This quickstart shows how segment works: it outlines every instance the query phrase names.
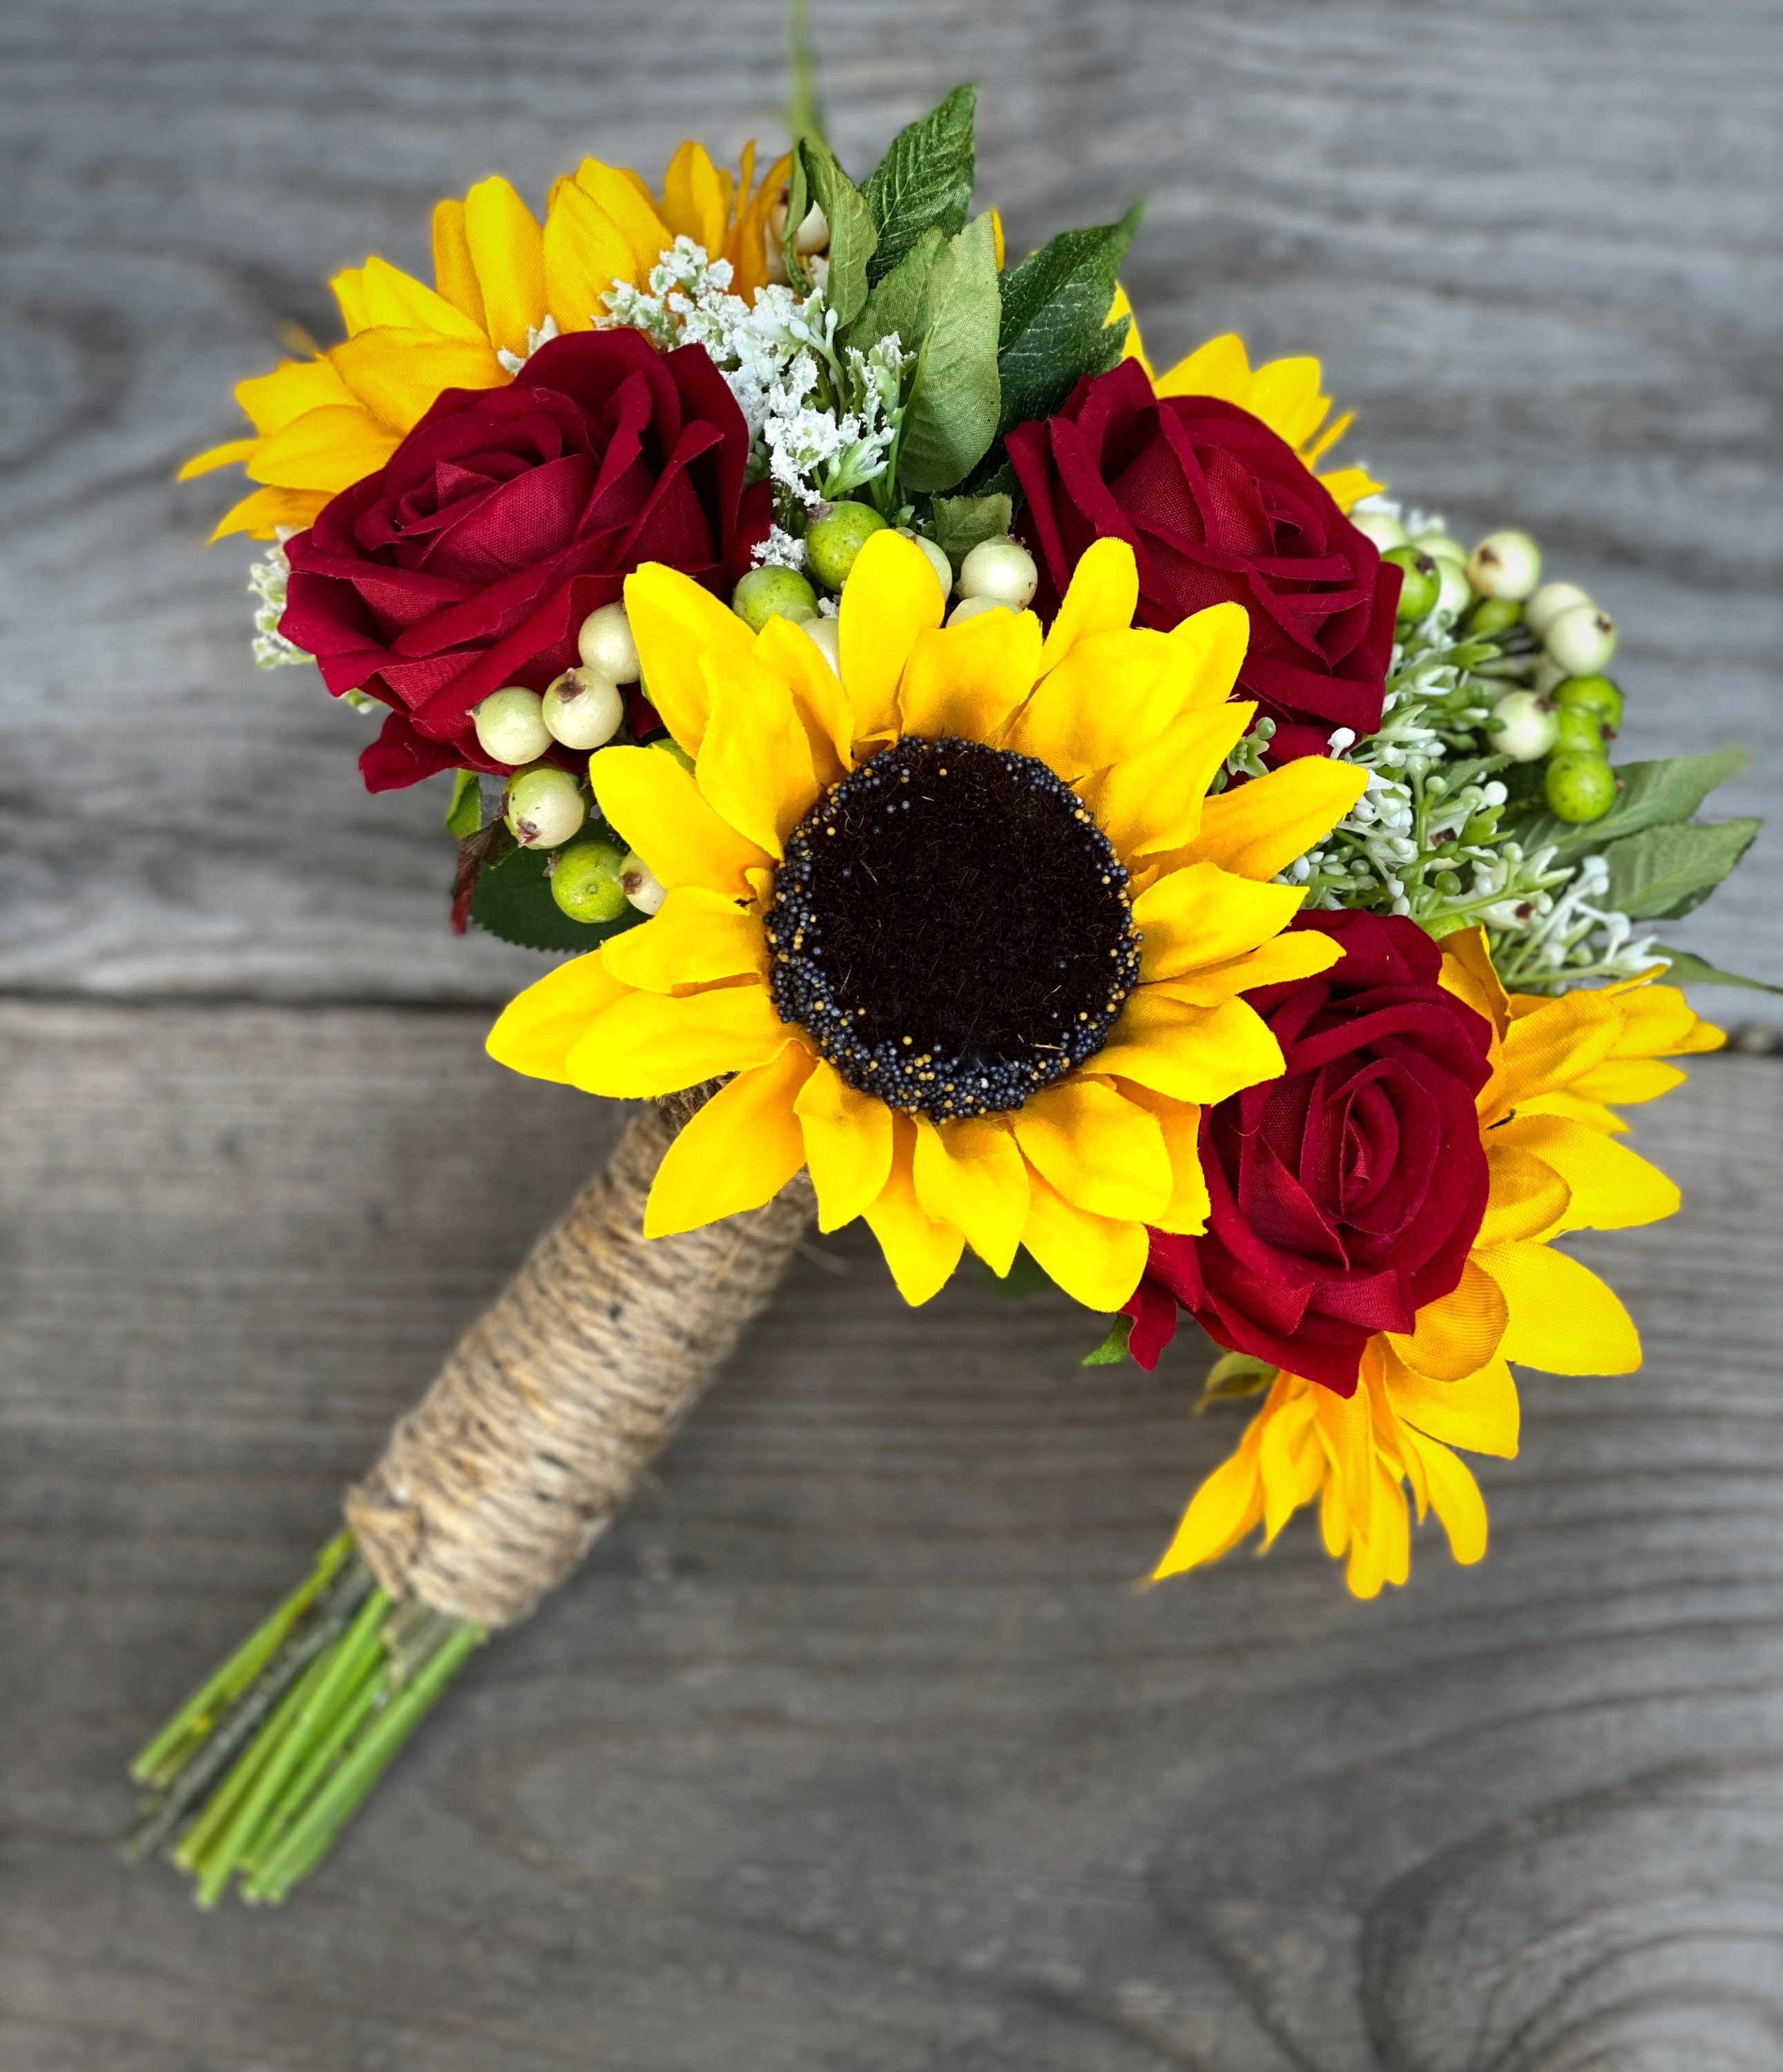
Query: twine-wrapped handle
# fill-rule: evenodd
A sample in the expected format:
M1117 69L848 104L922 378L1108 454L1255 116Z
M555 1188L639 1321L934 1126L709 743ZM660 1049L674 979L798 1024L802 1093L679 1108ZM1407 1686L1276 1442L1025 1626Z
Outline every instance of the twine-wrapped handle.
M651 1105L629 1124L608 1166L536 1245L508 1286L459 1342L420 1405L396 1424L380 1461L345 1498L346 1518L359 1548L385 1590L459 1618L494 1627L518 1622L579 1563L781 1280L814 1212L809 1181L801 1174L766 1207L684 1235L646 1240L643 1209L658 1169L689 1108Z

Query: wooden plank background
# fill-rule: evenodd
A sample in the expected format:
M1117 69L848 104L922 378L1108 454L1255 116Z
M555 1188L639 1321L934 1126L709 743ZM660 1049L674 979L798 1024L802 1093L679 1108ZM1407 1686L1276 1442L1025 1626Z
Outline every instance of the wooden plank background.
M1591 1246L1637 1307L1649 1362L1633 1381L1530 1383L1523 1460L1487 1469L1494 1552L1465 1573L1425 1535L1410 1590L1353 1605L1309 1535L1144 1597L1128 1589L1235 1424L1188 1416L1198 1362L1083 1373L1086 1320L1062 1301L1008 1305L969 1280L913 1316L852 1236L814 1249L643 1498L564 1597L479 1661L331 1871L281 1915L196 1917L170 1879L115 1865L122 1757L327 1532L335 1493L612 1135L617 1112L511 1079L480 1057L487 1010L537 964L445 929L438 787L368 800L351 771L362 726L299 671L253 671L240 546L197 547L229 489L169 480L181 455L232 433L229 384L269 364L286 320L327 333L326 273L373 249L420 267L430 200L499 166L532 195L585 150L654 170L681 136L774 138L783 64L776 0L10 0L0 38L0 2064L9 2072L608 2072L1216 2068L1218 2072L1743 2072L1783 2065L1783 1723L1777 1604L1783 1464L1776 1408L1783 1061L1719 1059L1642 1124L1642 1141L1687 1186L1682 1220ZM1623 620L1633 753L1742 739L1756 752L1725 809L1774 812L1783 782L1779 181L1783 18L1769 0L1482 0L1440 7L1405 0L817 0L832 134L855 166L961 76L981 80L981 180L1020 247L1151 195L1129 281L1159 358L1236 327L1264 354L1315 350L1361 422L1351 448L1465 532L1522 520ZM1706 953L1783 980L1780 834L1682 934Z

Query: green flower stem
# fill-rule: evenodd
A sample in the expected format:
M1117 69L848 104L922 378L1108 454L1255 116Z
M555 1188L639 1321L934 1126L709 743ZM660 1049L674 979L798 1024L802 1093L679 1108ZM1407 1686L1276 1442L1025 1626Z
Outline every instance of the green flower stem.
M195 1821L173 1852L173 1860L179 1868L201 1876L210 1851L219 1836L231 1824L236 1810L279 1745L290 1721L325 1670L321 1659L314 1658L269 1715L259 1733L222 1778L215 1795L206 1801Z
M384 1666L373 1659L347 1703L340 1708L327 1732L318 1740L302 1769L273 1808L241 1860L241 1896L249 1901L259 1901L268 1896L262 1882L264 1870L343 1751L374 1710L387 1701L390 1685Z

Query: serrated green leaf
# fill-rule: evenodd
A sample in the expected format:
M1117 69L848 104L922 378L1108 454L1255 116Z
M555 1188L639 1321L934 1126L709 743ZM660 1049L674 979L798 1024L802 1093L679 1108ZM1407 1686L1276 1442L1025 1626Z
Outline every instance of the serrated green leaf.
M813 134L801 139L797 153L811 198L824 212L830 228L825 300L836 314L839 329L845 330L860 312L868 296L869 265L877 243L877 232L865 199L842 170L827 143ZM797 229L789 211L789 228Z
M945 491L959 483L988 450L997 431L1000 392L998 372L1000 306L993 225L986 213L953 238L931 274L930 318L906 407L898 445L898 470L902 488L910 494Z
M1605 904L1637 921L1677 918L1693 910L1726 878L1744 855L1763 824L1756 819L1743 819L1710 825L1658 825L1611 843L1602 851L1610 872Z
M983 541L1007 535L1013 521L1013 508L1011 497L1001 494L983 496L936 497L933 503L933 524L936 541L953 563L956 576L965 556Z
M475 771L460 770L454 772L451 797L444 824L447 830L461 841L477 833L483 823L479 775Z
M1118 361L1126 335L1127 321L1109 327L1106 320L1113 299L1118 270L1138 227L1141 211L1136 204L1117 224L1064 232L1000 278L1002 314L999 369L1004 390L999 431L1055 414L1083 376L1106 372Z
M1080 1365L1087 1367L1122 1363L1128 1357L1129 1340L1133 1319L1123 1313L1114 1318L1107 1337L1095 1350L1083 1358Z
M1527 854L1539 847L1554 845L1563 862L1596 852L1609 841L1663 824L1687 822L1718 786L1740 771L1750 758L1746 750L1731 746L1709 754L1617 766L1619 787L1616 801L1600 820L1583 824L1567 823L1543 811L1517 820L1513 831ZM1541 776L1543 765L1518 766Z
M898 335L906 352L914 354L920 347L926 330L930 310L931 277L948 239L938 227L927 229L905 258L873 288L850 335L849 342L864 348L886 336Z
M1658 944L1655 952L1670 960L1670 968L1665 974L1663 982L1677 985L1713 985L1733 986L1783 995L1783 987L1720 969L1692 953Z
M869 265L869 282L876 283L898 266L932 227L946 240L958 235L968 221L975 177L974 118L976 87L968 84L956 88L935 110L901 130L861 191L878 232L878 245Z
M639 923L645 917L631 908L614 921L600 923L579 923L564 913L553 897L547 877L548 853L539 849L516 849L500 862L486 866L479 876L470 915L477 926L503 940L523 948L557 953L585 953L610 937Z

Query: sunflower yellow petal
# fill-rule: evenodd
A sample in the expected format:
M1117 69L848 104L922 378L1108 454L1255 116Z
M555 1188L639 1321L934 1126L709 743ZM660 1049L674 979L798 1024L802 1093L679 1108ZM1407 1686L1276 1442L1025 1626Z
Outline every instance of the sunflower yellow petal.
M1206 862L1169 872L1152 882L1132 903L1133 921L1142 934L1141 978L1144 981L1177 977L1244 955L1281 932L1298 911L1305 895L1300 887L1254 882Z
M1093 541L1080 558L1043 646L1040 667L1046 672L1059 666L1083 639L1129 628L1138 602L1139 590L1136 561L1132 548L1124 541L1110 537Z
M541 226L511 183L501 176L491 176L472 187L465 199L465 236L483 296L488 338L494 347L524 356L529 350L529 331L541 325L546 306Z
M336 493L380 469L401 442L398 431L378 423L364 408L356 405L311 410L262 441L247 468L250 479L270 487Z
M1029 1213L1029 1186L1027 1170L1015 1140L1000 1120L981 1117L935 1125L925 1118L916 1118L912 1176L918 1200L931 1219L952 1225L997 1275L1008 1275Z
M1344 513L1348 514L1363 498L1380 493L1386 485L1362 467L1345 467L1319 477L1321 485Z
M708 716L695 771L701 794L723 818L770 856L783 857L785 838L815 804L820 787L813 763L811 742L794 709L791 693L784 680L750 656L718 665L709 656L702 663L708 688Z
M1482 1368L1497 1353L1509 1322L1508 1301L1495 1280L1469 1259L1464 1264L1461 1279L1455 1289L1418 1309L1411 1334L1387 1334L1392 1350L1407 1367L1439 1382L1456 1382Z
M1257 1460L1264 1490L1264 1547L1271 1546L1296 1511L1316 1494L1324 1478L1326 1462L1313 1427L1314 1405L1308 1394L1292 1398L1264 1422Z
M618 279L629 279L637 269L631 249L610 219L573 180L565 180L553 188L541 241L547 308L562 333L590 330L606 313L602 299Z
M1068 781L1087 776L1141 750L1163 734L1184 709L1193 684L1183 652L1169 635L1146 628L1086 635L1042 680L1006 730L1005 746L1040 760Z
M331 278L328 284L339 308L347 334L350 337L366 324L362 268L347 269Z
M1008 719L1029 696L1037 676L1041 639L1039 622L1033 614L996 611L981 615L959 625L919 634L910 650L899 691L903 734L935 738L955 735L980 742L995 740Z
M1184 711L1152 743L1087 778L1078 792L1117 852L1131 864L1143 857L1183 849L1198 832L1209 785L1255 715L1255 705L1241 703Z
M1111 1219L1079 1207L1065 1199L1037 1171L1030 1174L1030 1199L1021 1241L1049 1276L1067 1293L1091 1309L1106 1314L1118 1310L1136 1289L1144 1271L1149 1244L1144 1223Z
M1374 1498L1377 1492L1372 1414L1369 1388L1361 1382L1348 1398L1315 1384L1308 1392L1314 1407L1315 1420L1354 1540L1367 1540L1373 1527Z
M320 357L305 362L284 362L270 374L244 380L232 391L236 400L262 437L275 433L311 411L333 407L355 408L355 399L329 358Z
M673 737L689 754L697 754L703 740L709 706L708 677L701 665L708 658L720 670L750 660L755 637L744 622L703 587L680 572L655 563L645 565L625 581L625 603L651 698Z
M1585 1097L1580 1090L1590 1083L1593 1075L1587 1074L1571 1088L1530 1097L1519 1103L1516 1112L1518 1116L1555 1115L1572 1120L1607 1135L1626 1134L1631 1125L1599 1101Z
M802 1044L790 1041L773 1060L738 1074L696 1112L670 1145L651 1188L644 1214L643 1235L652 1240L697 1228L729 1215L758 1208L772 1200L805 1164L804 1145L793 1105L815 1061Z
M1241 876L1263 881L1273 878L1331 832L1352 808L1366 787L1367 772L1357 765L1317 757L1305 757L1207 800L1198 836L1183 860L1211 861Z
M569 1055L594 1020L630 990L610 972L599 950L560 966L519 994L501 1013L485 1042L488 1054L501 1064L524 1075L561 1083L569 1080Z
M655 749L622 746L598 750L590 760L590 783L604 817L643 857L665 886L698 886L732 898L746 898L752 892L746 873L768 862L766 853L734 829L703 797L693 776L671 756Z
M590 157L583 161L574 177L575 183L600 209L622 238L631 255L630 270L618 276L641 288L660 253L672 245L672 238L643 185L634 175Z
M373 326L334 348L331 357L347 389L382 423L404 433L413 430L446 388L483 389L503 385L507 378L487 342L431 336L413 330Z
M256 490L228 511L209 536L212 543L240 532L258 539L275 539L281 527L298 531L310 525L331 499L323 492L269 487Z
M1517 1116L1490 1134L1538 1159L1559 1175L1571 1194L1558 1220L1560 1229L1617 1229L1649 1224L1675 1213L1681 1204L1680 1190L1666 1174L1610 1137L1566 1118Z
M1255 1450L1243 1447L1212 1471L1196 1490L1169 1544L1152 1574L1156 1581L1218 1560L1240 1542L1263 1520L1265 1497Z
M1570 1200L1570 1190L1555 1169L1508 1138L1509 1126L1488 1130L1484 1139L1489 1178L1489 1202L1475 1243L1482 1248L1534 1236L1555 1228Z
M723 179L705 149L696 142L686 141L679 146L665 173L661 214L672 236L688 236L713 255L721 252L724 245L729 198Z
M467 317L447 298L377 256L372 257L361 272L365 320L368 327L387 327L438 335L442 338L487 346L487 335L481 326Z
M764 985L749 981L680 997L630 990L595 1018L573 1046L567 1059L567 1079L584 1091L615 1098L643 1099L683 1090L705 1079L747 1071L774 1059L794 1036L776 1013Z
M865 1213L883 1191L890 1176L894 1140L893 1114L884 1103L849 1086L826 1060L820 1060L800 1092L795 1106L802 1126L807 1161L818 1202L818 1226L821 1231L832 1231Z
M742 908L731 898L700 886L682 886L670 890L660 910L647 921L610 938L603 947L604 962L613 976L627 987L662 993L680 993L752 973L766 977L768 952L759 915Z
M856 742L896 738L899 724L898 689L911 651L920 635L939 626L945 603L927 558L915 544L889 528L873 534L860 552L841 597L839 625L841 677L851 703Z
M1581 1100L1596 1104L1621 1106L1640 1104L1661 1096L1685 1083L1687 1075L1679 1068L1657 1059L1622 1059L1609 1056L1603 1063L1579 1075L1571 1083L1570 1092ZM1519 1112L1530 1112L1530 1100L1519 1104Z
M1128 999L1115 1026L1110 1043L1092 1060L1095 1072L1118 1075L1179 1100L1211 1104L1244 1087L1281 1076L1284 1066L1279 1045L1262 1018L1242 999L1207 1009L1192 1008L1166 997L1161 988L1141 985Z
M1641 1349L1636 1328L1616 1293L1581 1263L1546 1245L1524 1240L1481 1251L1474 1258L1500 1284L1510 1305L1510 1319L1499 1350L1506 1359L1555 1374L1611 1375L1635 1371L1641 1363Z
M1167 370L1154 384L1160 397L1188 396L1206 397L1248 407L1252 375L1243 341L1235 334L1226 334L1208 341Z
M1406 1367L1389 1352L1385 1359L1386 1383L1393 1408L1403 1423L1449 1445L1501 1457L1515 1457L1519 1441L1520 1408L1515 1384L1507 1361L1495 1357L1474 1374L1452 1383L1432 1380Z
M1164 996L1189 1005L1212 1007L1259 988L1317 975L1341 960L1342 946L1331 935L1315 927L1280 934L1251 951L1223 961L1202 966L1161 984Z
M964 1249L964 1239L957 1228L931 1218L917 1198L912 1174L916 1131L909 1117L900 1114L894 1117L894 1137L891 1167L885 1187L864 1214L879 1242L901 1296L914 1307L929 1301L949 1280Z
M1168 1233L1198 1235L1205 1231L1210 1205L1199 1151L1201 1111L1196 1104L1173 1099L1130 1080L1121 1080L1117 1087L1125 1099L1150 1112L1158 1124L1171 1168L1172 1192L1165 1209L1148 1219L1153 1227Z
M1484 927L1477 926L1452 933L1443 939L1443 960L1440 984L1483 1016L1502 1040L1510 1024L1509 1001L1493 964Z
M182 463L175 479L181 482L193 479L220 467L246 461L255 453L261 441L256 435L228 442L207 450Z
M1128 1100L1105 1080L1076 1073L1037 1094L1011 1116L1011 1126L1022 1155L1070 1205L1117 1221L1149 1222L1166 1208L1173 1191L1173 1174L1158 1120L1148 1110Z
M826 786L852 768L853 716L840 679L803 626L778 616L770 619L755 639L754 657L790 687L795 708L811 743L813 764L820 782Z
M478 336L487 337L487 316L465 228L465 208L462 200L453 197L438 202L433 212L432 244L437 287L439 294L474 325Z
M1484 1501L1471 1470L1448 1448L1435 1439L1414 1433L1411 1441L1419 1451L1428 1487L1431 1506L1445 1529L1453 1560L1464 1565L1478 1562L1486 1552L1489 1536L1488 1518Z
M1247 407L1296 450L1308 442L1329 413L1331 400L1322 393L1322 371L1317 358L1300 356L1269 362L1255 371Z

